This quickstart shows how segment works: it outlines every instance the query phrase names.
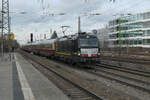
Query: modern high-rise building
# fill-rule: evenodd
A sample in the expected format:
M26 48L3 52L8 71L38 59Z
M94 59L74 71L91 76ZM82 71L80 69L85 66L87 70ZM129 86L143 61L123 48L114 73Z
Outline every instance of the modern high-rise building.
M150 48L150 11L149 11L147 12L146 12L130 15L118 18L113 20L109 22L109 41L111 45L108 46L112 48L117 47L135 47Z

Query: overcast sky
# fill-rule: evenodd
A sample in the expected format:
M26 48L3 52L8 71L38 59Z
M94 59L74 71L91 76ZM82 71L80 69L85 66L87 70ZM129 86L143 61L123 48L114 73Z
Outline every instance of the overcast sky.
M86 0L89 2L85 2L85 0L10 0L11 23L11 29L14 34L15 34L16 38L20 43L25 43L28 39L29 41L30 33L34 33L34 38L39 39L40 37L44 37L44 34L47 34L47 38L51 36L50 31L50 29L55 30L57 31L59 36L62 36L60 27L64 25L70 26L72 27L68 29L67 34L72 34L76 32L77 32L77 20L78 16L81 16L81 27L82 31L89 31L93 29L99 29L103 27L107 24L109 20L113 19L115 14L119 14L124 13L122 14L131 13L137 13L145 11L150 10L150 0L116 0L115 4L114 2L109 2L109 0ZM94 13L101 13L101 15L99 16L89 16L89 15ZM55 16L49 16L49 14L55 13ZM65 13L65 15L57 15L60 13ZM26 12L24 14L20 13L22 12Z

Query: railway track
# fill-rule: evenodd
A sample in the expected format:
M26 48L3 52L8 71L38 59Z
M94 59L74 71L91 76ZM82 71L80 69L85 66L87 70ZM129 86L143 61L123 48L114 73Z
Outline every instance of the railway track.
M114 81L119 83L130 87L144 92L150 94L150 72L141 71L139 70L133 69L122 67L111 65L103 63L99 64L95 65L97 66L93 66L96 68L93 70L83 70L91 74L104 78L109 80ZM118 72L124 72L124 73L124 75L118 74L115 73L114 70ZM111 69L111 71L105 70L104 70L100 68ZM125 75L125 74L135 75L133 76L135 77L129 77L131 76ZM146 78L147 80L148 81L142 80L142 78ZM143 77L141 78L139 78L138 80L137 76ZM83 69L78 69L81 70Z
M150 61L148 60L137 59L129 58L124 58L114 57L106 56L102 56L102 59L105 60L117 61L122 62L126 62L140 64L149 65L150 63Z
M88 70L88 72L97 76L107 79L117 82L124 85L129 86L133 88L137 89L150 94L150 82L147 81L142 80L141 78L139 79L135 78L138 77L135 75L141 76L139 75L143 75L140 77L145 77L150 81L150 77L149 76L150 74L148 73L145 75L143 71L140 74L139 71L137 73L135 69L134 72L131 72L129 68L128 71L125 67L125 69L121 67L121 68L116 66L116 69L115 66L113 66L106 64L100 64L95 67L95 71L91 70ZM123 75L116 73L116 71L114 73L114 70L121 71L121 72L128 73L131 75L132 73L134 76L135 77L130 77L130 76L123 74L125 75ZM106 69L101 69L104 68ZM111 72L110 70L111 68Z
M58 87L64 91L64 93L70 97L74 100L83 100L81 99L90 100L104 100L104 96L96 95L98 94L90 90L87 90L89 89L84 87L89 87L91 86L81 84L80 83L79 85L80 81L79 79L77 83L73 81L75 80L71 80L72 78L73 77L69 78L67 76L67 78L60 74L61 72L58 71L58 69L62 69L61 70L63 69L58 67L60 66L54 66L58 68L57 71L59 72L56 72L56 70L49 68L53 66L45 65L46 62L40 61L42 62L38 62L41 60L38 60L34 61L36 60L32 58L30 59L37 63L41 66L42 66L41 69L44 67L45 70L50 70L46 74L51 72L56 75L46 75L47 77L56 76L52 79L49 80L55 80L54 82ZM128 86L134 89L139 90L146 93L146 94L150 94L150 91L148 87L147 89L145 85L146 85L150 86L150 84L149 82L136 79L121 75L113 73L114 72L108 72L110 71L99 69L105 67L105 69L108 69L108 65L104 64L102 65L101 63L101 68L100 65L97 65L96 68L96 72L90 69L89 70L85 70L79 68L75 68L75 69L82 70L83 70L83 71L96 76L101 77L108 80L117 82L118 83L123 85ZM58 79L61 81L56 81L55 77L56 77L60 78L61 76L61 79ZM64 82L68 81L73 85L70 85ZM65 84L63 84L59 85L60 82ZM113 69L112 66L111 69ZM143 78L145 76L144 74ZM66 75L69 76L71 75ZM132 82L127 82L130 81ZM63 73L64 75L64 72ZM79 89L76 89L77 88Z
M110 69L118 70L119 71L133 74L146 77L150 77L150 72L146 71L143 71L135 69L123 67L112 65L104 63L100 63L102 64L97 64L97 66L105 68Z
M61 70L59 70L59 66L57 70L52 68L52 66L44 65L46 64L42 62L44 61L40 61L42 60L37 58L32 58L30 55L29 57L26 53L25 55L23 54L25 58L28 58L28 62L29 60L31 64L45 75L49 79L61 89L63 90L63 92L73 100L106 100L103 97L95 93L89 89L89 90L83 86L83 84L87 87L91 87L86 84L82 83L81 80L76 78L76 82L75 79L74 81L72 75L65 72Z

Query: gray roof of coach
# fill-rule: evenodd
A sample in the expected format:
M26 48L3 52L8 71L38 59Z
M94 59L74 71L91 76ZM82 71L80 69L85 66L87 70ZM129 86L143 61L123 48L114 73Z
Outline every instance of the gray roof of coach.
M78 38L78 36L81 36L78 34L74 34L76 35L72 35L65 37L64 37L53 39L48 40L38 41L31 43L26 44L26 46L33 45L47 44L53 43L57 41L57 40L60 41L64 41L70 39L70 40L74 40ZM88 34L85 35L89 35L93 36L94 35ZM83 34L83 36L84 36L84 35Z
M41 40L39 44L49 44L53 43L57 41L57 39L52 39L50 40L46 40L42 41Z
M55 42L56 41L58 40L56 39L50 39L52 40L48 40L38 41L26 44L26 46L33 45L48 44L50 44Z

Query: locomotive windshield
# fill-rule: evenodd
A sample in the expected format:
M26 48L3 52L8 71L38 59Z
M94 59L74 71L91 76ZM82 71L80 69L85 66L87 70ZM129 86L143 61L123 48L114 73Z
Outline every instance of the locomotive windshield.
M98 39L96 38L83 38L79 40L80 46L81 47L98 47Z

